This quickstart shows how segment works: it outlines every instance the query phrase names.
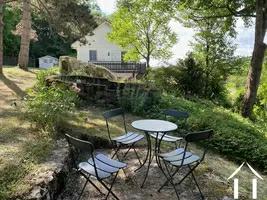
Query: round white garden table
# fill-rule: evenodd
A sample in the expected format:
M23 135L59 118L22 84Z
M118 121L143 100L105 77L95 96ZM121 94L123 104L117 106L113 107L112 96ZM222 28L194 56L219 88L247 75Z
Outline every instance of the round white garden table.
M147 154L145 159L143 163L139 168L134 171L136 171L143 167L147 161L148 159L148 164L146 174L145 176L142 184L141 187L143 187L147 177L150 167L153 158L152 155L152 146L150 136L149 132L150 134L151 132L158 133L163 133L162 137L168 132L170 132L175 130L178 128L177 125L171 122L163 120L147 119L143 119L145 120L138 120L131 123L132 127L138 130L146 132L145 133L145 134L147 141ZM158 147L156 146L161 144L157 142L157 138L155 144L155 154L158 149L159 152L159 145Z

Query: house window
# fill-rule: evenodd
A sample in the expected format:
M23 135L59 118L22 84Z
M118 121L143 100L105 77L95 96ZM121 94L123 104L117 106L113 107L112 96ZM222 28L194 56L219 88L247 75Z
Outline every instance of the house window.
M95 50L89 50L89 60L92 61L97 61L97 51Z
M48 63L48 60L46 59L44 59L44 63Z
M108 56L110 56L110 52L108 52Z
M125 52L121 52L121 62L124 62L124 57L127 52L123 51Z

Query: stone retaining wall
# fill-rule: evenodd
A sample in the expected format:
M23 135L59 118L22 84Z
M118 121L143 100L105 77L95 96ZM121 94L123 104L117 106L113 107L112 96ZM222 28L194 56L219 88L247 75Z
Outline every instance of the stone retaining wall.
M121 83L113 81L109 81L108 79L102 78L96 78L87 76L73 75L59 75L61 76L56 76L48 78L46 82L50 85L53 82L58 82L67 83L71 84L76 83L78 88L82 90L77 94L81 97L80 98L89 102L97 103L116 106L117 104L117 92L118 88L122 91L126 85L134 89L142 90L148 92L158 92L157 90L145 89L145 85L144 84L134 83Z

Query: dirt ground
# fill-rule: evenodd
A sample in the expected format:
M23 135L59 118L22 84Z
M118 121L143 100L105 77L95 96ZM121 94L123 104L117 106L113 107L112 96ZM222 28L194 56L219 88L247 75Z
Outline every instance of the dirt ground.
M135 156L134 152L132 151L127 156L126 160L127 166L124 171L121 170L113 187L113 192L122 200L167 200L178 199L172 186L167 186L162 189L160 193L157 191L166 180L158 166L154 158L150 168L148 176L145 183L144 188L140 187L144 178L147 167L147 164L135 173L134 170L139 167L139 163ZM215 177L206 166L204 162L195 173L205 197L208 200L226 199L224 200L232 199L226 196L232 196L230 186L218 177ZM74 172L70 172L67 186L61 195L58 199L71 200L77 199L85 182L85 178ZM180 194L179 196L181 200L188 200L201 199L198 191L190 175L180 186L177 186ZM92 199L97 200L106 198L105 196L101 196L95 188L88 183L84 192L81 198L82 200ZM146 152L146 148L139 148L138 152L144 159ZM111 150L100 150L99 153L103 153L110 156L112 152ZM186 173L187 169L182 169L181 174L176 177L177 181L182 175ZM106 193L106 191L96 180L92 181L103 190L102 191ZM114 199L110 194L108 199Z

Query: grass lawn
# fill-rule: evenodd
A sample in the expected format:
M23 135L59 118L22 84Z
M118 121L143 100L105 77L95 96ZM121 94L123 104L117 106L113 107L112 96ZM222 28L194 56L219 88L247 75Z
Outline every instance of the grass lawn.
M3 69L5 76L0 78L0 92L1 96L0 101L0 170L0 199L6 199L15 197L24 194L32 187L34 176L39 172L46 170L42 164L55 147L55 142L45 135L32 129L28 121L24 117L23 105L20 100L26 93L26 89L33 87L36 80L36 74L39 69L32 69L28 72L25 72L16 67L5 67ZM227 179L235 170L239 166L234 163L229 161L223 157L210 152L207 156L204 164L199 168L198 173L204 173L209 175L204 177L205 187L209 187L214 188L214 192L217 196L222 197L226 196L233 197L233 180L228 181ZM79 135L83 134L101 137L108 139L107 135L105 122L102 114L105 108L99 108L93 106L82 109L76 112L76 118L69 120L69 125L67 129L70 133ZM247 169L239 173L240 183L239 187L240 199L251 199L251 181L252 175ZM258 181L258 199L266 199L267 195L266 185L264 185L267 176L263 176L264 181ZM130 126L130 122L141 118L133 115L129 114L126 116L129 130L133 130ZM115 125L111 127L114 131L123 131L115 119ZM200 150L196 147L193 147L193 151L197 152Z

